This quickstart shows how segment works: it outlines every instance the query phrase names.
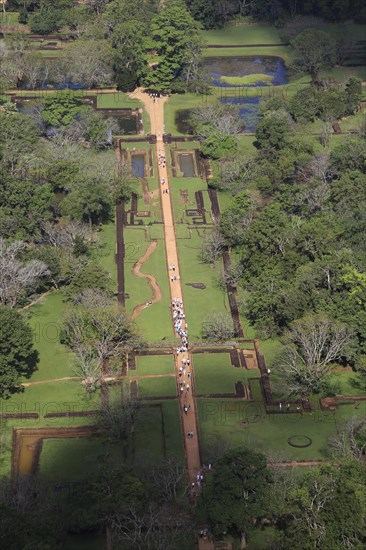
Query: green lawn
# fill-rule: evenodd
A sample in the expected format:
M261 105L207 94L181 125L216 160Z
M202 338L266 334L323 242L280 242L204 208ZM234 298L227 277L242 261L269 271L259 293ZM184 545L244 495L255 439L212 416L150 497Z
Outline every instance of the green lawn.
M159 462L165 457L174 456L182 463L184 457L178 406L177 401L154 403L154 405L147 406L140 416L134 434L134 464L138 467L152 467Z
M336 371L331 377L332 382L340 385L339 392L337 389L337 394L345 396L360 396L364 394L364 390L360 386L358 382L359 380L357 373L350 371ZM365 410L366 405L364 405Z
M193 361L195 376L196 390L198 395L203 394L235 393L235 382L239 381L248 386L248 378L256 377L260 375L259 370L254 369L249 370L241 368L237 368L231 365L229 353L211 354L206 353L204 354L194 354Z
M267 366L271 366L276 356L282 348L282 344L278 339L274 338L264 340L260 340L259 350L261 354L265 356Z
M165 446L165 456L173 456L183 464L184 462L184 448L181 429L181 425L179 409L179 402L176 400L171 400L167 401L162 401L161 404L163 416L164 444Z
M262 57L267 56L280 57L287 63L290 59L290 50L289 46L279 45L277 46L268 46L258 47L254 46L250 48L241 46L237 47L229 47L231 48L219 47L205 48L203 51L203 57L229 57L233 56L238 57Z
M51 482L76 481L81 479L90 478L102 469L102 458L111 454L118 464L118 459L123 460L122 448L120 448L116 445L111 445L106 449L106 441L102 438L96 437L94 438L78 438L44 439L39 465L39 472L40 476Z
M62 377L75 375L71 367L72 358L72 354L65 345L60 344L60 334L62 327L62 319L66 305L64 296L62 292L54 291L39 302L28 309L29 319L29 324L33 332L33 336L35 348L39 351L39 360L38 369L33 375L30 381L48 380Z
M119 91L113 91L115 92L101 93L97 93L97 107L101 109L102 108L106 108L111 109L115 108L122 109L133 109L143 107L140 101L136 99L129 97L126 93Z
M36 384L26 387L23 393L15 394L9 399L0 401L2 413L37 413L41 416L39 421L32 421L36 424L40 424L45 414L50 413L69 412L87 410L93 410L99 407L99 394L94 394L89 398L78 380L63 380ZM70 419L66 419L65 423L75 422L75 420ZM76 424L80 423L79 419Z
M173 333L169 308L170 300L170 294L168 282L163 227L162 225L155 225L153 236L149 236L149 231L147 231L148 241L145 240L145 230L137 227L126 227L124 232L126 252L125 267L125 289L129 297L126 301L126 307L131 313L136 305L142 304L151 298L152 292L148 284L147 279L135 277L132 273L132 269L137 260L145 253L151 238L158 239L157 247L151 256L142 266L141 272L155 276L162 293L162 299L150 306L142 310L136 321L146 341L156 342L164 339L173 340Z
M216 99L214 95L202 95L191 93L179 94L172 95L164 105L164 118L166 131L174 134L175 135L182 135L182 133L178 131L175 120L177 111L184 109L187 110L215 103ZM188 147L188 143L183 145Z
M140 398L159 397L172 397L176 396L177 392L176 386L176 382L174 377L161 377L159 378L151 378L141 379L141 378L137 380L138 388L138 395Z
M74 481L97 472L103 465L103 459L107 458L117 464L125 460L122 444L106 440L102 437L94 438L69 438L44 440L41 454L39 471L41 475L53 482L60 481ZM139 416L134 431L133 444L129 451L127 459L130 464L138 469L144 466L150 466L158 463L165 457L174 456L183 464L183 447L178 406L177 401L169 401L145 406Z
M208 195L207 186L200 178L170 178L171 192L171 197L173 208L173 213L176 223L193 224L192 217L186 215L186 209L196 209L197 205L195 197L195 191L203 191L203 198L206 211L206 224L212 225L213 221L211 215L211 203ZM181 191L188 191L188 203L184 203L181 195Z
M202 31L201 34L207 45L247 45L270 44L281 44L282 42L278 31L275 27L268 25L251 25L227 24L223 29L217 30Z
M157 374L174 374L174 362L172 354L167 356L161 355L150 355L148 356L137 356L136 359L136 371L130 371L129 373L132 377L135 373L136 375Z
M185 225L177 227L177 235L177 239L182 287L189 328L190 339L193 341L201 339L202 333L202 325L209 314L216 312L229 311L227 293L218 286L218 279L221 263L217 262L216 268L214 269L201 261L200 257L203 239L206 231L211 231L199 227L195 227L188 229ZM189 283L203 283L206 287L205 289L195 288L189 285Z
M231 447L248 446L261 452L274 454L281 459L294 460L327 459L327 438L335 436L340 428L344 427L347 420L354 416L363 417L363 411L352 406L340 407L335 413L331 412L326 413L317 409L310 413L305 413L301 416L294 414L284 414L266 415L262 404L242 401L213 399L198 399L198 410L200 425L202 456L203 462L214 461L213 446L219 446L221 442L227 441ZM304 435L313 439L310 447L300 449L292 447L287 443L287 439L294 435Z

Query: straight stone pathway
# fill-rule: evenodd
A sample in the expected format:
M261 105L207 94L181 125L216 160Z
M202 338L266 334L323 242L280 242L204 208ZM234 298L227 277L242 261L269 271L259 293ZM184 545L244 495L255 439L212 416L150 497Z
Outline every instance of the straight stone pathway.
M157 135L156 152L156 159L159 159L159 155L166 158L165 168L162 163L157 165L163 218L167 265L169 280L171 300L181 299L183 303L182 310L185 312L180 276L179 263L169 181L168 166L169 159L166 154L165 146L163 142L164 126L164 104L167 98L165 97L154 99L139 89L130 96L141 101L150 117L151 123L151 134ZM185 369L192 374L185 378L185 383L189 384L189 391L184 390L182 395L179 399L180 403L180 414L184 439L186 466L193 494L195 490L196 474L202 470L201 465L197 424L194 384L194 375L191 358L187 352L175 355L175 368L178 397L180 393L180 381L183 377L179 370L182 365L182 359L190 360L190 366ZM183 409L184 405L190 408L186 415ZM174 272L168 269L171 264L175 266ZM193 432L193 437L187 437L188 432ZM180 344L180 339L177 338L177 348ZM165 184L160 184L163 179ZM177 278L172 280L173 275ZM162 191L168 190L168 193Z

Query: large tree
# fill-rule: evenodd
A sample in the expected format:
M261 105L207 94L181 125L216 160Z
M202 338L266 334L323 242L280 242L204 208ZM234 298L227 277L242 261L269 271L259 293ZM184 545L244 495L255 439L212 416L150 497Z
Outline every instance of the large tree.
M108 41L104 40L85 39L81 39L67 45L57 63L55 68L57 81L62 82L66 81L81 84L88 88L103 87L113 84L113 51Z
M145 38L144 33L144 28L141 28L141 22L133 20L119 24L115 27L111 38L114 51L114 69L117 87L120 91L131 91L138 85L141 79L145 74L147 69L146 58L144 43Z
M131 350L140 345L140 338L134 325L126 313L122 308L112 306L103 308L83 306L73 307L66 315L63 332L63 340L69 347L73 349L79 359L86 359L91 361L91 363L96 362L100 372L104 374L111 365L113 359Z
M352 341L351 331L345 324L332 320L324 315L312 314L292 323L290 328L286 333L284 337L285 348L281 351L275 363L276 369L283 378L284 385L288 394L297 395L304 393L311 393L320 391L328 377L332 363L346 357L350 351L349 347Z
M54 196L51 190L51 186L47 183L39 184L27 179L5 177L0 180L0 233L3 237L10 238L17 238L28 240L35 237L39 237L41 224L51 217L51 211L50 207ZM28 215L31 211L32 215Z
M235 535L240 535L242 543L241 548L245 547L248 528L252 528L257 517L263 516L268 509L267 495L269 486L271 482L271 474L267 467L266 456L245 448L228 451L214 466L214 471L208 475L204 490L200 498L199 507L203 517L208 521L214 534L219 535L229 532Z
M282 110L275 111L268 111L264 113L259 122L256 129L256 142L260 148L268 151L269 149L279 150L283 149L288 142L290 136L291 126L290 124L291 120L288 114Z
M319 74L322 69L329 68L335 64L335 40L333 36L323 31L314 29L307 29L298 35L291 43L293 50L293 59L289 67L295 72L310 75L312 84L319 85Z
M159 57L159 61L149 72L146 77L145 82L146 87L152 90L163 92L169 92L172 88L173 81L179 78L187 61L187 55L189 50L189 46L192 41L197 41L199 25L194 20L187 10L183 2L177 0L173 0L166 5L153 20L151 26L151 34L152 40L151 49L154 50Z
M59 0L56 2L50 2L47 0L41 0L39 8L35 10L30 19L31 29L33 33L46 34L57 31L64 25L69 22L72 14L72 10L76 0Z
M366 535L365 526L365 495L366 479L364 465L352 460L345 460L339 464L325 465L309 472L302 476L296 488L286 496L291 514L286 515L284 535L281 546L285 550L310 550L363 549Z
M0 398L8 398L14 393L18 393L23 390L21 383L22 377L28 378L34 373L37 368L38 358L38 353L33 347L32 331L20 313L8 307L0 306Z
M22 256L27 247L24 242L18 241L7 243L4 239L0 238L0 304L14 307L21 299L25 299L28 295L36 290L44 277L48 276L49 272L45 263L38 260L23 261Z

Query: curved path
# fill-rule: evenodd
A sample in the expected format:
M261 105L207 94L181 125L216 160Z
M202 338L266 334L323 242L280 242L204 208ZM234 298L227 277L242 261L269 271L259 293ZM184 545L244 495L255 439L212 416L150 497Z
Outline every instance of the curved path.
M146 278L151 289L153 294L151 300L152 303L154 303L161 300L162 296L161 290L157 283L155 276L148 274L142 273L140 270L143 264L148 260L155 250L157 246L157 241L153 239L150 243L145 253L135 264L132 269L132 273L137 277L142 278ZM141 312L141 311L147 307L146 302L136 306L133 311L132 315L132 319L135 319Z
M164 178L164 185L159 185L164 227L167 267L169 278L171 300L178 298L183 300L183 296L180 276L179 263L171 198L171 193L161 192L167 188L170 192L169 176L167 167L168 159L163 141L164 125L164 104L168 97L164 97L154 100L141 89L137 89L129 96L141 101L150 117L151 125L151 134L157 135L156 152L156 160L161 155L166 158L166 166L157 166L159 182ZM186 368L190 373L188 380L190 388L186 395L180 398L180 412L185 448L186 465L190 483L194 485L197 473L201 471L201 465L198 435L198 425L196 419L196 407L194 385L194 374L193 369ZM179 353L175 361L175 368L177 384L177 392L179 396L180 369L182 359L190 359L189 353ZM176 279L172 280L169 267L172 263L176 266L175 271ZM190 413L184 414L182 405L187 405ZM187 438L187 432L193 432L193 437ZM177 347L181 340L177 338Z

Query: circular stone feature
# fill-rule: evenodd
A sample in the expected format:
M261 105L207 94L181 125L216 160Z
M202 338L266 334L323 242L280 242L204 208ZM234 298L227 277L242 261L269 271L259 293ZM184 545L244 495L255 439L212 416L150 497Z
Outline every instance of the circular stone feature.
M287 441L290 446L297 448L304 448L309 447L312 443L312 439L307 436L303 435L295 435L290 437Z

